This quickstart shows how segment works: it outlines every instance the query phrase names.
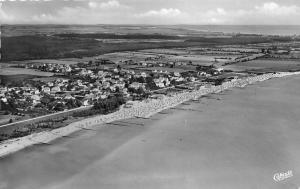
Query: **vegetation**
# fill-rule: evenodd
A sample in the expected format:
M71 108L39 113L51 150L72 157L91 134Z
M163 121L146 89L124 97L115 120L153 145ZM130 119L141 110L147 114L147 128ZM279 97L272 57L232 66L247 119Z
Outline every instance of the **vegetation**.
M101 99L94 103L94 105L91 109L73 113L73 116L76 117L83 117L92 116L98 114L107 114L116 111L120 106L126 102L123 96L119 95L115 95L117 96L110 96L109 98L105 99Z
M261 36L254 36L250 37L246 36L235 36L237 37L221 38L217 37L211 38L199 37L195 38L191 38L187 41L190 42L199 42L217 44L224 44L228 45L239 44L241 45L246 44L267 43L280 42L286 42L294 40L290 37L273 37L269 36L265 37Z
M24 82L34 78L38 78L38 76L34 75L21 74L17 74L15 75L0 75L0 85L9 86L18 87L22 87L24 86Z
M25 60L36 59L61 58L80 58L86 56L94 56L96 55L114 52L123 51L147 49L155 48L178 47L193 46L192 42L187 44L183 43L170 42L154 43L143 42L113 44L115 43L103 43L94 39L82 37L84 38L49 36L35 35L33 36L24 36L2 37L2 57L1 61Z
M1 132L0 137L0 142L8 139L26 136L34 132L46 129L53 129L58 128L64 126L65 122L65 121L69 119L70 118L64 115L65 116L61 116L50 118L45 120L41 120L36 122L32 122L22 126L22 129L19 128L15 129L11 132L4 132L6 131ZM125 103L125 100L122 95L117 95L115 96L111 96L107 99L99 100L95 102L93 108L86 110L84 110L79 112L75 112L71 115L74 117L83 117L92 116L98 114L107 114L116 111L121 105ZM12 120L9 121L12 122Z
M292 41L291 37L281 37L241 36L226 38L220 38L216 37L212 38L198 37L181 37L156 34L147 35L135 34L122 35L97 33L95 34L77 34L74 33L70 34L58 34L53 36L39 35L35 35L2 37L2 61L37 59L58 58L80 58L86 56L93 56L107 53L125 51L130 51L146 49L180 47L203 46L221 44L242 44L276 42ZM157 43L145 42L123 43L105 43L105 44L94 39L104 39L181 39L186 41L180 42L165 42Z
M110 33L89 33L83 34L73 33L69 33L67 34L56 34L55 36L66 38L90 38L95 39L93 38L100 39L179 39L181 38L176 36L172 36L157 34L135 34L121 35Z

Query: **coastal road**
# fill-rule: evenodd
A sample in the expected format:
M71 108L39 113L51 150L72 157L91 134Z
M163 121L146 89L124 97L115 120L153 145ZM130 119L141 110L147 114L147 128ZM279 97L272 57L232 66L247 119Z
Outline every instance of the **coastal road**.
M58 112L37 117L28 119L15 122L7 124L1 125L0 124L0 128L7 127L17 124L20 124L33 121L51 117L57 115L64 114L70 112L81 110L87 109L92 107L92 105L88 106L83 106L76 108L64 111Z
M225 91L222 95L214 94L209 97L202 97L199 103L188 103L191 105L181 105L179 110L164 110L169 114L157 114L148 120L138 119L124 120L121 125L107 125L103 127L94 126L93 131L82 131L73 134L72 138L55 140L51 145L36 145L9 156L0 160L0 188L11 189L80 189L84 188L93 189L149 189L197 189L201 188L224 189L253 189L257 188L270 189L298 189L300 185L300 153L299 149L300 139L300 100L300 76L278 78L259 83L243 88L238 88ZM286 173L293 172L279 182L273 179L275 174ZM184 108L202 111L183 111ZM145 123L142 127L140 123Z

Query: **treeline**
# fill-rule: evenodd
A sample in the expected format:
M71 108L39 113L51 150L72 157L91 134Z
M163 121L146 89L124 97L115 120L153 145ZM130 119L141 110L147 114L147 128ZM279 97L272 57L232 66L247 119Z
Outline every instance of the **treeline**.
M267 36L268 37L260 36L253 37L245 36L237 36L235 37L228 37L224 38L220 37L207 38L203 37L197 37L188 39L187 42L198 42L216 44L228 44L226 45L235 44L242 44L240 45L247 44L266 43L281 42L286 42L294 40L290 37L285 37L275 36L277 37Z
M112 96L106 99L101 99L94 103L93 108L87 110L76 112L73 113L73 116L76 117L85 117L92 116L98 114L106 114L111 113L119 109L120 106L126 103L126 102L125 98L121 95L115 95L117 96Z
M10 132L6 132L4 131L0 133L0 142L9 139L26 136L35 132L41 131L46 129L53 129L57 128L62 127L66 125L66 121L71 117L65 116L60 116L58 117L31 123L22 126L22 128L17 128ZM119 109L120 106L126 102L124 97L121 95L118 95L114 96L110 96L109 98L101 100L98 100L91 109L75 112L69 116L76 117L86 117L95 115L100 114L108 114L114 112Z
M0 142L6 140L10 139L15 138L26 136L31 134L35 132L47 129L53 129L57 128L62 127L64 123L68 118L64 116L65 117L61 117L50 119L44 120L34 123L32 123L22 126L22 128L19 128L15 129L11 132L4 133L0 133Z
M23 60L34 59L57 58L62 58L67 56L66 54L78 49L89 49L98 47L98 42L94 40L87 39L83 40L63 39L56 37L37 35L32 36L25 36L3 37L2 40L2 61ZM71 56L76 58L76 52Z
M26 136L31 134L34 131L31 129L24 129L22 130L15 130L11 133L7 134L8 133L0 133L0 142L10 139L15 138Z
M12 87L24 87L30 79L36 78L40 77L39 76L24 74L17 74L15 75L0 75L0 84L5 86Z
M55 36L67 38L83 38L102 39L178 39L181 37L175 36L166 35L156 34L131 34L121 35L110 33L90 33L86 34L72 33L66 33L62 34L57 34L53 36Z

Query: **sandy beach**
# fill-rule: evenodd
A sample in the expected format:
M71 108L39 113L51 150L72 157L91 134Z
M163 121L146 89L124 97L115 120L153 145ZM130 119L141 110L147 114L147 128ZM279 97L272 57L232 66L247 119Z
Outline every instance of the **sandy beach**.
M0 175L1 187L6 189L34 189L43 188L50 189L103 188L107 189L126 188L221 188L250 188L292 189L300 187L300 154L298 148L300 135L299 124L299 101L300 89L298 84L300 80L299 76L274 79L240 89L236 88L220 93L201 98L199 103L190 101L187 105L181 105L174 109L163 110L163 114L156 114L147 119L128 119L113 123L120 123L115 125L102 124L90 126L91 130L83 130L71 134L69 138L61 138L52 142L51 145L37 145L30 147L0 160ZM281 182L274 182L273 174L293 170L293 177ZM191 109L199 111L185 111L181 109Z
M201 96L213 93L218 93L231 88L236 87L244 87L250 84L270 79L296 75L300 74L300 72L281 72L279 73L272 73L239 79L224 83L218 86L212 86L208 88L200 88L200 90L189 92L182 92L175 95L171 97L166 96L161 99L149 99L145 101L141 102L135 101L131 108L122 108L118 111L107 115L103 115L97 116L80 121L72 123L67 126L50 131L48 131L37 133L27 136L21 138L13 139L0 143L0 157L3 157L32 145L37 144L46 144L58 138L66 136L74 132L91 127L92 126L112 122L118 120L127 119L137 117L148 117L168 108L174 107L188 100L200 98Z

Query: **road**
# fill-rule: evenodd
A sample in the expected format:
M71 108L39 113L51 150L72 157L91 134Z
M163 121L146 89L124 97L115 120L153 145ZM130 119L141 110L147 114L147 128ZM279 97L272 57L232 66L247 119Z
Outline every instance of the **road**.
M93 106L91 105L89 106L82 106L78 108L68 110L54 113L52 114L48 114L46 115L33 118L19 121L3 125L0 125L0 128L6 127L17 124L24 123L30 121L36 120L49 117L51 116L58 115L64 113L75 111L83 109L91 108Z

